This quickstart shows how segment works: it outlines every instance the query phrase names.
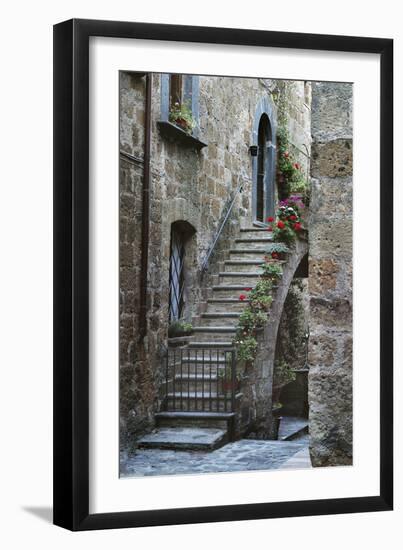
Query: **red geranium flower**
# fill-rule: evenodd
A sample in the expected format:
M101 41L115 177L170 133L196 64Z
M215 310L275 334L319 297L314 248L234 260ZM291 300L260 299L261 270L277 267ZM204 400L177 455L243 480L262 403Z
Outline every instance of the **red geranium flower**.
M245 292L246 290L247 292L252 290L252 287L248 287L244 288Z
M295 170L296 169L300 169L301 165L300 167L299 163L294 163Z
M239 296L239 298L242 302L243 301L246 299L246 295L242 294Z
M289 157L289 152L287 151L285 151L283 155L286 159L287 158Z
M271 216L267 218L268 223L269 222L273 222L274 220L275 219Z
M278 220L277 226L279 229L283 229L285 227L285 223L284 222L280 220L279 222Z
M298 222L294 224L294 230L296 231L300 231L301 229L301 224L302 223Z
M294 221L298 218L294 215L292 215L291 217L290 215L290 220Z
M277 259L279 258L279 254L276 252L272 252L271 255L273 259Z

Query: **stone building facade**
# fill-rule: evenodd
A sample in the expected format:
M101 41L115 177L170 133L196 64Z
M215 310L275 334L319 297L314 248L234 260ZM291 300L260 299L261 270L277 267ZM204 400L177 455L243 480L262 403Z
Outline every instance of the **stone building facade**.
M311 458L315 466L352 464L352 200L353 196L352 161L352 86L348 84L326 83L312 83L312 161L311 165L312 185L312 194L310 214L310 264L309 289L310 296L309 383Z
M315 194L319 191L317 177L334 178L332 174L321 173L327 151L323 148L311 167L311 135L322 148L322 134L317 130L311 134L311 83L260 79L156 74L150 75L122 72L120 76L120 414L122 447L131 446L139 436L155 428L155 416L163 403L164 359L168 343L168 328L172 314L169 304L172 291L172 270L173 240L179 235L184 253L182 275L186 279L181 300L181 318L196 325L205 312L206 297L218 280L231 281L221 273L229 251L243 231L264 229L267 216L273 214L278 195L276 175L276 132L280 126L287 128L290 139L290 150L301 165L303 173L314 177L312 200L314 208L322 206L321 218L326 207ZM302 239L284 269L283 284L273 305L270 320L259 338L259 351L253 367L243 383L243 400L239 410L238 435L252 431L262 437L271 436L272 380L277 334L283 306L296 271L307 252L307 241ZM168 120L175 93L179 93L182 101L186 101L197 125L188 133ZM334 261L334 254L323 263L318 238L309 262L316 279L329 262ZM148 202L147 272L142 274L143 255L144 206ZM309 288L314 312L321 307L319 297L324 283L320 280L313 281ZM144 195L144 167L147 162L147 120L149 124L150 177L146 203ZM218 231L231 205L233 206L205 270L207 254L216 240ZM141 317L141 297L146 281L145 325ZM315 358L315 348L310 346L310 361L318 369L323 367ZM255 144L266 151L264 157L254 156L251 148ZM315 402L315 384L319 384L313 373L310 397ZM319 236L316 226L317 216L311 218L310 231ZM314 434L313 457L317 453ZM319 421L314 419L314 433Z

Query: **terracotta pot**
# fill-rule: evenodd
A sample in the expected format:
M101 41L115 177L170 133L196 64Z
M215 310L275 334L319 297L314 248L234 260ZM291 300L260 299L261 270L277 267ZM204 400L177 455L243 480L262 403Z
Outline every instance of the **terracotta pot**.
M233 384L232 380L223 380L222 383L222 389L224 393L228 393L232 391L233 388L236 392L239 388L239 384L240 385L238 380L235 380Z
M277 180L279 185L281 185L281 186L285 184L286 180L285 176L283 175L285 174L279 173L278 172Z
M188 132L190 131L190 129L188 123L185 119L181 118L177 118L179 119L176 119L175 123L184 130Z

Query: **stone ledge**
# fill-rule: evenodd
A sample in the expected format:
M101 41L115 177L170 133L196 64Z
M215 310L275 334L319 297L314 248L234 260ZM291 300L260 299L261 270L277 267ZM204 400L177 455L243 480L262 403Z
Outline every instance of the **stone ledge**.
M174 124L168 121L163 121L161 120L157 122L160 132L163 136L168 138L172 141L177 141L186 146L194 148L200 150L208 144L200 140L194 136L186 132Z

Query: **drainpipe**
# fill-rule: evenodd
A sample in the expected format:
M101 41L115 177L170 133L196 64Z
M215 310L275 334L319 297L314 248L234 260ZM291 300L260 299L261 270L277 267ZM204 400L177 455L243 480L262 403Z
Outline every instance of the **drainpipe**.
M144 168L143 175L142 200L141 256L140 289L139 335L141 341L147 333L147 291L148 269L149 222L150 216L150 162L151 140L151 110L152 88L152 73L147 73L146 78L145 122Z

